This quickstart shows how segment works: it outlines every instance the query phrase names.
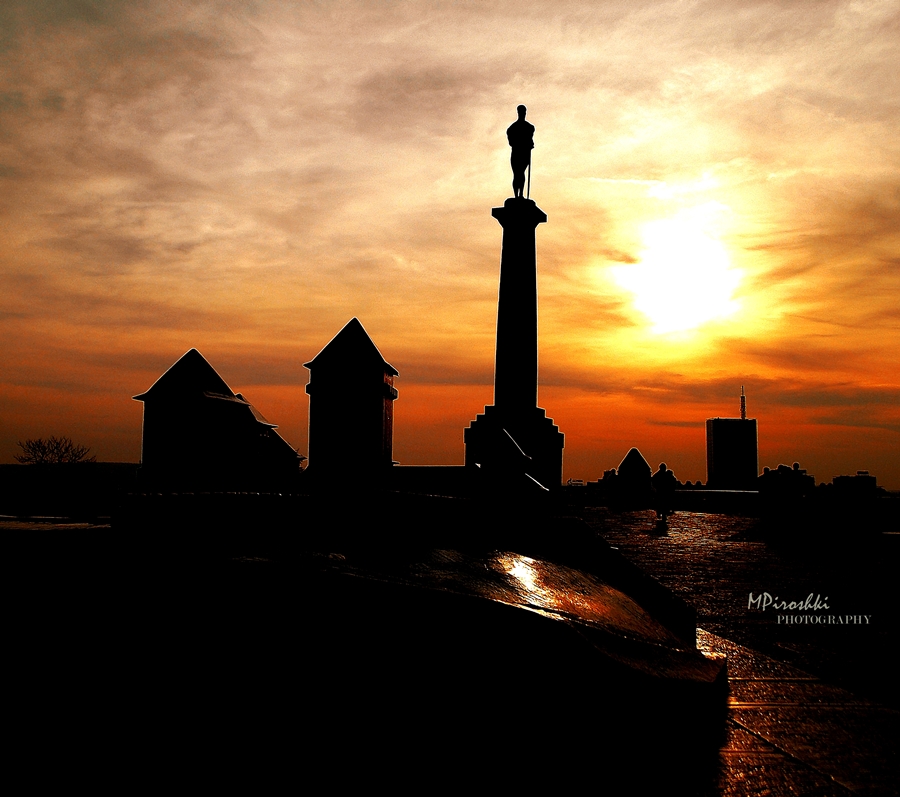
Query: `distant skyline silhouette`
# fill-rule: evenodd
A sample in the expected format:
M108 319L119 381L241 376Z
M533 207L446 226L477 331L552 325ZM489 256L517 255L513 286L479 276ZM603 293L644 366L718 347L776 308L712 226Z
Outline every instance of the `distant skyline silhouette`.
M893 103L897 9L836 3L804 14L791 7L585 5L578 13L556 6L493 6L482 11L413 3L333 16L317 5L237 9L225 16L202 4L191 12L163 0L153 14L132 6L14 5L1 11L0 112L4 247L0 255L0 462L13 463L17 440L56 435L80 441L103 461L137 461L142 407L128 399L194 346L302 452L308 450L304 362L354 315L403 373L402 399L395 406L394 458L411 463L453 463L472 407L491 403L497 268L496 223L483 212L510 196L510 148L504 134L520 101L537 127L537 173L530 194L553 217L540 236L541 405L566 434L565 478L597 479L635 445L655 468L663 460L683 479L706 480L705 418L732 414L733 395L745 383L759 422L759 467L797 461L820 481L866 469L888 487L900 488L900 393L896 319L900 113Z

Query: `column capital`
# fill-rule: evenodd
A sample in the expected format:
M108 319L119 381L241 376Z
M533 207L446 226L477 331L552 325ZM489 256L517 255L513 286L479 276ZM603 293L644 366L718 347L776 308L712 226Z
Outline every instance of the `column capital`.
M548 217L531 199L517 198L508 198L505 202L503 207L492 208L492 216L505 228L509 226L529 226L535 229L538 224L547 222Z

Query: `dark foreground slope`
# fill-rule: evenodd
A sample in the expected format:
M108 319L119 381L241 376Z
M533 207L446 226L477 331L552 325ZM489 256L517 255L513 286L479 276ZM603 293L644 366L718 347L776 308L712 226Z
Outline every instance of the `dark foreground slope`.
M208 769L209 777L290 768L299 781L415 782L536 779L632 784L623 793L636 793L662 781L699 789L713 780L725 705L721 662L702 658L686 635L685 617L606 549L564 542L578 537L577 522L530 513L471 514L472 508L390 500L384 522L372 524L369 513L329 503L306 503L302 513L213 528L173 517L127 528L20 531L6 536L8 578L15 586L13 645L18 693L25 701L21 723L50 748L61 743L82 747L89 718L91 750L124 758L154 774L177 763Z

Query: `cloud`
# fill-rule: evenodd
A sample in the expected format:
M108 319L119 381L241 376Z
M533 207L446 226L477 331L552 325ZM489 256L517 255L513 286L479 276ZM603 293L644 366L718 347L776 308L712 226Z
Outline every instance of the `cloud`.
M895 419L894 423L882 421L865 412L846 412L839 415L815 418L813 422L818 425L831 426L839 426L866 429L882 429L891 432L900 433L900 420Z
M226 311L199 306L188 297L167 296L161 291L155 296L117 292L101 280L91 283L79 281L73 286L53 278L33 273L29 274L6 275L4 281L15 297L17 309L10 316L29 323L41 322L45 335L68 328L69 334L77 329L83 334L90 334L91 327L100 330L137 328L159 330L165 329L186 330L214 327L222 331L230 331L236 328L245 329L253 323L250 316L231 309ZM16 329L23 329L21 322Z
M533 196L551 218L538 232L542 385L651 406L664 426L729 411L744 380L755 406L836 419L827 402L887 425L894 381L900 180L898 169L896 66L900 12L893 3L660 2L324 3L9 1L0 8L0 317L5 371L19 380L57 379L76 388L79 381L153 378L192 345L200 345L235 384L300 386L306 361L353 315L360 317L408 385L490 385L501 231L489 212L509 194L509 163L504 131L522 101L537 126ZM640 225L710 200L727 207L731 227L722 235L744 275L741 321L703 329L696 344L679 346L646 338L628 300L605 281L606 267L640 259Z
M456 135L460 129L467 126L469 113L474 109L471 103L472 87L480 82L481 78L476 69L470 66L463 68L456 66L442 68L402 65L365 76L356 88L357 98L352 107L352 119L357 133L365 137L385 137L391 140L424 134L429 138Z

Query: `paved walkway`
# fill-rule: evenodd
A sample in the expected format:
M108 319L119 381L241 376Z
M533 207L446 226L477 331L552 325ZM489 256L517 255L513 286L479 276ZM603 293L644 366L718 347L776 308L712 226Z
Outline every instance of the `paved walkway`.
M860 698L845 690L830 685L805 672L703 630L698 630L698 648L727 654L730 694L725 743L720 751L720 767L717 794L730 796L761 795L807 795L811 797L842 797L853 794L862 797L895 797L900 794L900 712Z

